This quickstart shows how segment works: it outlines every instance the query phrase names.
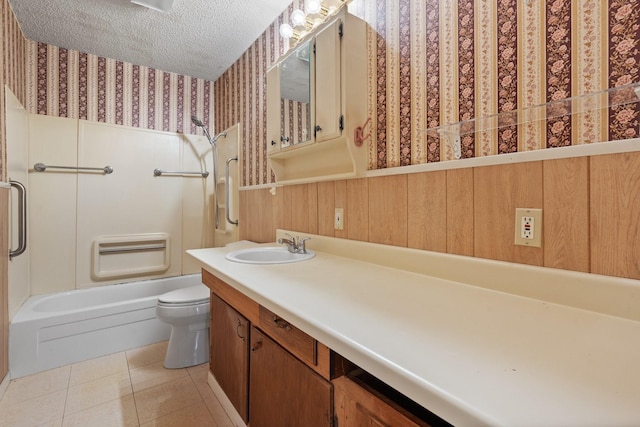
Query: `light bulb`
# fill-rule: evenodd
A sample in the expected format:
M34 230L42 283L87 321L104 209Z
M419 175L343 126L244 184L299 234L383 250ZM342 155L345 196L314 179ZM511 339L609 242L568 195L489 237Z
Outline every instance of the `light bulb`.
M307 13L312 14L316 14L320 12L321 8L321 4L320 0L306 0L306 9Z
M306 21L306 16L305 14L302 10L298 9L291 14L291 21L294 27L295 26L301 26L305 25Z
M279 29L280 35L284 38L288 39L293 36L294 32L293 28L288 24L285 23L280 26L280 31Z

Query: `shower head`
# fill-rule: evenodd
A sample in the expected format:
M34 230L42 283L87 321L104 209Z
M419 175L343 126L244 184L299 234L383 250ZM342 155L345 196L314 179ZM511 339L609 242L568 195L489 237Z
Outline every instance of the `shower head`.
M192 123L198 127L204 127L204 123L196 116L192 115L191 118Z
M202 128L204 134L207 138L211 145L215 145L215 141L217 138L212 139L209 133L207 126L196 116L192 115L191 118L192 123L196 126Z
M214 147L216 142L220 137L226 137L227 133L226 132L222 132L212 138L210 134L209 133L207 126L196 116L192 115L191 118L192 123L196 126L202 128L205 135L208 139L210 144Z

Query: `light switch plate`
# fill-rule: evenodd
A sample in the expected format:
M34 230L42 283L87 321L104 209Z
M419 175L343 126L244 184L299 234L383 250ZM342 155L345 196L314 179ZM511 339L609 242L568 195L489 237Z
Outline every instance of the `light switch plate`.
M520 208L516 208L515 223L515 244L520 245L534 247L541 247L542 237L542 209Z
M344 228L344 212L343 208L335 208L334 223L334 229L339 230L343 230Z

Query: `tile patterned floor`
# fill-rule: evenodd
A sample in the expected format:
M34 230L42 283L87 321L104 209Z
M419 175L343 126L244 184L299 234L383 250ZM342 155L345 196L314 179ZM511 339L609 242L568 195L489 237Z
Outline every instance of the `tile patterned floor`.
M130 426L155 427L232 427L232 423L207 383L208 364L183 369L169 370L161 366L168 342L163 342L67 366L12 380L0 401L0 426L9 427L61 426L104 427Z

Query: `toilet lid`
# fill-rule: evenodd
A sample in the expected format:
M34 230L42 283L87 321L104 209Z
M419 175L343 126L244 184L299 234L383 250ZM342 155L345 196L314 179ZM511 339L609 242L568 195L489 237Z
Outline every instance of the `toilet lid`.
M183 288L166 293L162 295L158 298L159 302L167 304L181 304L203 302L209 301L210 296L210 289L204 285L198 285Z

